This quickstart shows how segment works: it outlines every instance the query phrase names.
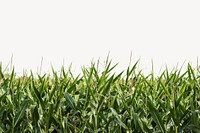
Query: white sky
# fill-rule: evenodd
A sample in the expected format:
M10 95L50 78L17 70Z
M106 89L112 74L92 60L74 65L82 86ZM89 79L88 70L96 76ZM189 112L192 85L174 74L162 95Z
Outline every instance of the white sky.
M149 71L151 68L151 59L153 59L155 69L158 72L162 65L166 64L170 67L176 66L178 62L180 65L185 61L195 63L200 54L199 50L200 40L200 0L169 0L165 1L161 0L141 0L137 1L115 0L76 0L70 1L36 0L32 1L24 0L12 1L10 0L0 1L0 61L5 65L7 65L13 53L13 64L19 73L23 71L23 69L37 71L43 56L43 71L49 71L51 64L58 70L63 64L63 59L66 69L72 62L74 70L79 71L81 66L89 66L92 59L100 59L103 63L110 50L110 57L115 63L119 62L119 70L126 69L129 63L129 59L132 51L132 64L140 58L140 68Z

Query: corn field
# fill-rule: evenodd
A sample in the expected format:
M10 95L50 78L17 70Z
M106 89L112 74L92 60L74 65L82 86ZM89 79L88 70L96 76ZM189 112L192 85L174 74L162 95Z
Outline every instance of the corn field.
M125 71L115 74L114 69L117 65L112 65L112 61L107 61L104 68L100 71L97 63L91 63L91 66L87 68L83 67L81 75L74 76L70 69L66 70L62 67L59 73L52 69L52 76L49 74L39 75L29 74L18 77L14 69L7 73L0 65L0 132L17 133L90 133L178 133L200 133L200 70L188 64L185 73L180 70L175 70L170 71L166 68L159 76L155 76L152 72L148 75L143 75L141 71L136 71L138 60L133 66L129 66Z

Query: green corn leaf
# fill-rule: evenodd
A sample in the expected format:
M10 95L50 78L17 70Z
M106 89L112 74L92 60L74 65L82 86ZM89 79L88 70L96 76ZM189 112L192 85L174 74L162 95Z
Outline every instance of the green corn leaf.
M162 133L166 133L166 130L161 117L160 117L159 113L156 109L153 104L150 100L151 99L148 99L147 103L147 107L148 106L153 119L155 121Z
M113 80L114 74L108 81L107 85L104 87L100 93L101 95L99 102L98 109L97 107L97 112L99 112L104 102L103 103L104 97L109 91L111 86L111 84Z
M47 129L49 129L51 125L53 117L52 118L53 114L53 104L50 104L49 107L48 116L46 120L47 120Z
M3 102L5 100L7 93L5 92L4 94L0 96L0 102Z
M4 73L2 69L2 63L0 63L0 81L1 79L5 80L4 75Z
M67 91L66 93L64 93L65 98L69 106L74 110L76 110L75 105L75 103L73 99L69 94Z
M35 106L32 112L32 114L33 122L35 126L38 124L39 117L38 108L39 107Z
M121 73L116 76L113 80L113 82L115 82L120 79L120 78L123 73L122 71Z
M189 79L191 80L195 80L196 82L196 77L194 73L194 71L191 65L189 63L188 66L188 71Z
M10 77L10 81L9 88L11 88L13 83L14 75L15 75L14 68L13 69Z
M23 116L25 111L29 106L29 100L26 99L23 103L22 106L21 110L19 111L15 117L15 125L14 123L15 127L18 123L18 122L22 116L22 114Z
M32 80L32 83L35 95L39 102L43 110L45 110L45 106L44 102L41 97L39 91L36 89L35 84Z
M140 129L140 130L145 133L151 133L152 132L147 126L144 122L141 122L143 121L139 118L138 114L136 114L133 110L133 117L134 119L133 120L135 124L136 127L136 129L138 125ZM138 130L139 129L137 129L137 130Z
M130 68L129 66L126 72L126 85L128 82L129 78L136 68L139 61L139 59L130 70Z
M128 130L128 128L120 119L116 111L114 110L116 109L111 108L109 109L113 112L112 113L116 119L118 124L124 128Z

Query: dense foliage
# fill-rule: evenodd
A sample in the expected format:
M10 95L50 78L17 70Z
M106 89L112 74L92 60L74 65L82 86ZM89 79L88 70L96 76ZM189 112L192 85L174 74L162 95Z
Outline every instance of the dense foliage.
M92 63L91 67L82 69L82 74L76 77L74 77L70 70L66 71L62 68L60 74L52 70L54 76L46 75L39 75L33 76L33 74L17 77L14 69L10 74L3 71L2 67L0 67L0 132L18 133L19 132L27 133L44 132L44 133L51 132L73 132L95 133L99 132L112 133L132 132L137 133L145 132L150 133L154 132L159 133L200 133L200 70L192 68L189 63L187 69L184 73L179 70L168 71L167 69L159 76L155 77L153 73L144 76L141 71L136 72L137 61L133 67L129 67L126 71L118 74L112 73L116 65L112 66L111 61L107 61L104 69L100 71L97 64Z

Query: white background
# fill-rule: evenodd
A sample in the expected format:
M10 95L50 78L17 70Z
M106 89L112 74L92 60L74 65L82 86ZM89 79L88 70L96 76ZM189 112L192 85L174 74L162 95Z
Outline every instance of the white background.
M75 72L79 72L81 67L90 65L90 61L100 59L102 63L106 58L110 51L110 57L114 63L120 62L116 71L126 69L129 63L129 59L132 51L132 64L140 58L140 68L146 71L151 71L151 58L153 60L155 71L159 71L161 67L167 65L171 68L179 63L180 66L185 61L195 64L200 54L199 50L200 40L200 2L196 0L166 0L143 0L135 1L117 0L113 1L107 0L74 0L70 1L52 0L20 0L14 1L6 0L0 2L0 60L4 66L8 64L13 54L13 64L19 73L25 69L29 71L30 69L37 72L43 56L43 61L42 70L48 72L51 68L52 64L57 71L63 64L67 69L72 62L72 67Z

